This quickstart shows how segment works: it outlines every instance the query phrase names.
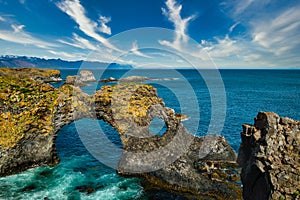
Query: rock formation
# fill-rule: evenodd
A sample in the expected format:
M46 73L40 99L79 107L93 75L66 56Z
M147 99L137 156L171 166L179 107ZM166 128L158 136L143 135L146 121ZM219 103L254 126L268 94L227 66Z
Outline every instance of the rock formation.
M86 94L82 93L80 89L70 85L64 85L60 88L56 89L45 83L35 81L29 78L30 74L25 75L25 70L21 80L18 76L0 76L0 158L0 176L8 175L33 167L41 165L50 165L57 164L59 160L56 154L55 144L55 140L57 132L62 126L82 117L89 117L91 105L88 105L90 97Z
M95 82L96 80L92 72L88 70L81 70L79 74L80 75L77 75L67 76L65 83L68 84L77 86L81 87L79 86L85 86L86 84L84 83L89 82Z
M83 82L95 82L96 80L96 78L95 78L93 73L91 71L87 70L81 70L80 73L80 80Z
M170 190L188 193L197 198L214 199L239 199L241 191L234 182L236 178L235 165L236 155L225 139L220 136L214 136L198 138L188 133L181 123L181 115L176 114L172 109L165 107L163 100L157 96L156 89L149 85L133 83L126 83L103 87L93 95L89 96L73 85L65 84L57 89L45 83L35 81L27 77L21 79L12 74L8 76L0 76L0 172L1 176L15 173L36 166L57 164L59 160L56 154L55 145L55 140L58 130L63 126L75 120L85 117L104 120L118 130L123 146L123 153L117 170L119 174L134 176L142 176L150 183ZM151 134L149 127L153 118L160 118L166 123L167 131L161 136Z
M267 199L278 199L282 200L299 199L300 197L300 145L300 122L287 118L280 118L277 114L270 112L259 112L254 121L254 125L243 124L243 132L241 133L242 141L239 151L238 158L238 162L242 168L241 178L243 185L243 198L246 200L258 199L262 200Z

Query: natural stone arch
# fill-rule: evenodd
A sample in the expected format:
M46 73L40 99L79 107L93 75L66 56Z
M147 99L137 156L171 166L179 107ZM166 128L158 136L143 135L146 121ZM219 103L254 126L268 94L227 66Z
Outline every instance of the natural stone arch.
M88 95L82 92L78 87L66 84L56 89L47 84L35 81L29 78L20 79L16 77L0 76L1 85L9 92L2 92L0 96L1 114L6 119L1 121L2 125L11 124L15 127L21 127L13 136L14 140L6 140L0 144L0 176L9 175L33 167L44 165L53 165L58 163L59 159L56 154L55 141L58 132L63 126L80 119L84 118L101 119L108 123L118 131L123 145L123 153L119 162L117 173L124 175L134 175L138 173L150 182L165 188L190 193L204 197L228 198L232 196L235 200L240 197L240 189L235 185L227 180L228 176L221 170L235 164L236 154L224 138L220 136L214 136L211 140L215 140L205 147L210 150L204 160L199 158L199 150L207 138L197 138L187 132L181 122L182 115L176 115L173 109L165 107L163 100L157 96L156 89L149 85L133 83L124 83L111 86L104 86L93 95ZM161 136L154 136L149 134L150 121L155 117L163 118L167 126L167 132ZM209 168L208 163L218 162L219 168ZM30 118L29 124L23 117ZM214 178L209 174L215 173ZM206 166L205 170L200 166ZM214 192L218 187L218 193ZM223 148L220 152L218 147Z

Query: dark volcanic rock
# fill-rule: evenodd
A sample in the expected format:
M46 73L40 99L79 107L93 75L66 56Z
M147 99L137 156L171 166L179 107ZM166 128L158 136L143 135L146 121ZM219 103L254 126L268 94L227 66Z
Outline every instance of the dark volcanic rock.
M133 122L131 122L128 130L121 134L121 138L123 142L123 153L118 166L118 173L123 175L140 176L145 177L147 181L162 188L186 193L200 199L240 199L241 192L237 185L229 181L229 177L233 175L237 176L237 170L236 158L236 154L224 137L214 135L198 138L188 133L181 123L179 118L177 118L173 110L162 106L161 104L151 106L148 113L150 120L154 118L160 118L164 120L168 128L167 132L162 136L154 136L149 133L149 125L146 125L143 130ZM232 171L225 171L231 168L235 169ZM131 130L139 130L137 133Z
M255 119L254 125L243 124L243 132L241 133L242 141L239 151L238 162L242 167L242 172L241 176L243 185L243 196L245 200L260 199L299 199L300 185L300 144L300 122L287 118L280 118L277 114L270 112L260 112Z

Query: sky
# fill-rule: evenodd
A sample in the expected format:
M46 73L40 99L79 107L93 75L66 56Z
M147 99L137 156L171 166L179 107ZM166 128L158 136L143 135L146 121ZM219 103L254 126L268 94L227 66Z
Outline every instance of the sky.
M15 55L46 58L58 58L71 61L78 60L87 60L105 62L115 62L141 68L188 68L192 67L201 68L215 67L220 68L300 68L300 0L157 0L4 0L0 0L0 55Z

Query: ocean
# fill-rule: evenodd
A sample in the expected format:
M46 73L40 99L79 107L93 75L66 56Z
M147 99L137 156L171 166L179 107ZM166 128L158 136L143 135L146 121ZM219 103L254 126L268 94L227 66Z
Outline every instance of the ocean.
M254 118L259 111L271 111L300 121L300 70L223 70L217 71L205 70L200 73L196 70L144 70L92 70L97 79L113 77L118 78L132 75L147 76L155 79L144 82L155 86L160 97L164 99L165 105L172 108L177 112L185 114L190 118L183 122L186 128L193 134L199 136L215 133L223 135L237 153L240 142L240 133L242 129L242 124L247 123L252 124ZM81 139L82 133L86 136L92 135L100 127L111 143L120 150L122 146L117 132L104 122L87 119L83 119L63 127L59 132L56 141L57 150L61 161L56 167L40 167L7 177L0 178L0 199L99 199L103 200L148 199L183 199L185 198L162 190L146 190L140 178L127 178L117 175L115 170L107 165L105 160L97 160L86 148ZM113 153L106 149L106 144L94 144L101 147L101 152L113 162L117 163L119 155ZM90 83L81 89L87 93L92 94L104 84L100 83ZM61 71L63 80L68 75L73 75L79 73L75 68ZM54 87L58 87L63 83L55 83Z

